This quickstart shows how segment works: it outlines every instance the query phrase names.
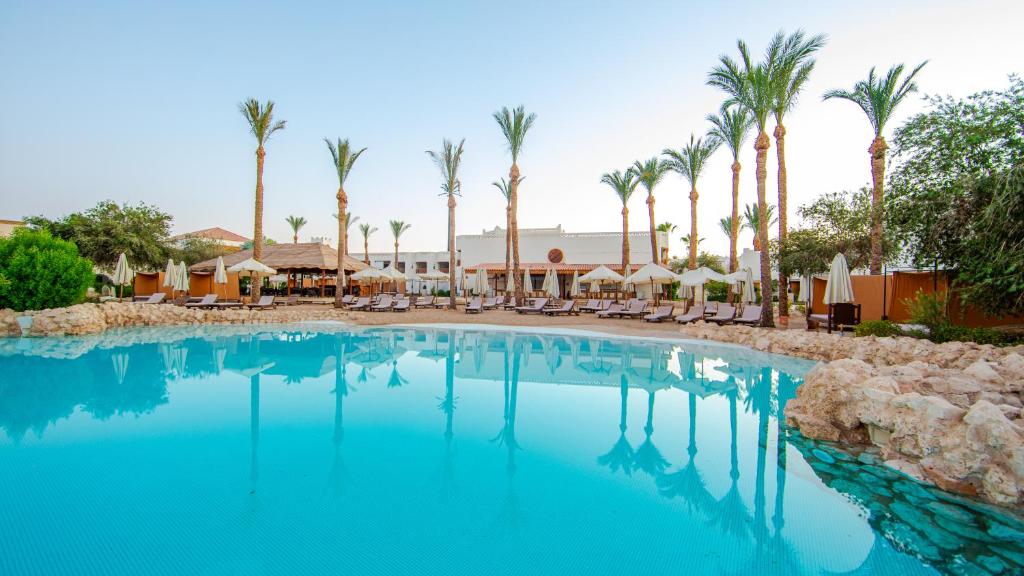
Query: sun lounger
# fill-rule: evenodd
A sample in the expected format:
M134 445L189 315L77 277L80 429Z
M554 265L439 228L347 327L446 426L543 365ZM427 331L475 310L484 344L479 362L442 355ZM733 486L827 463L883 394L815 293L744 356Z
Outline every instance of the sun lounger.
M517 308L517 301L515 297L509 297L503 306L507 310L511 310Z
M717 313L713 316L709 317L707 321L716 323L722 325L733 321L736 312L735 308L731 305L725 303L718 305Z
M643 317L644 320L650 322L661 322L665 320L672 320L673 318L674 307L671 303L667 305L662 305L657 307L654 312L648 314Z
M828 304L827 315L812 314L807 317L807 330L816 330L823 323L825 324L829 333L833 330L840 330L851 329L861 322L861 305L849 303Z
M351 294L343 295L341 301L342 305L344 306L352 304L356 301L357 297Z
M296 305L299 304L298 300L299 296L294 294L288 296L285 302L285 305L290 306Z
M348 307L349 310L357 311L358 310L365 310L369 308L370 304L370 297L361 297L357 298L356 302Z
M627 317L632 318L637 317L642 317L645 313L647 304L646 300L636 299L631 299L626 308L618 313L619 317Z
M485 309L496 309L505 306L506 297L504 295L500 295L495 298L493 304L490 308L487 307L487 303L485 300Z
M248 306L249 309L266 309L275 308L276 306L275 300L274 296L261 296L258 302L254 303L250 303Z
M521 314L536 313L541 313L549 300L548 298L535 298L531 305L517 307L515 308L516 312Z
M406 298L401 299L397 300L391 310L394 312L405 312L409 310L411 303L410 299Z
M482 313L482 302L481 297L477 296L470 299L465 308L465 311L467 314L472 313Z
M214 306L217 299L217 294L207 294L198 302L190 303L186 303L185 306L187 308L208 308Z
M705 303L704 310L704 316L713 316L717 314L718 310L718 305L719 305L717 301L709 301Z
M676 321L681 324L685 324L697 321L698 320L702 320L705 312L705 306L693 306L685 313L676 317Z
M583 305L578 309L582 312L596 312L602 309L601 304L601 300L597 299L590 299Z
M222 309L241 308L245 306L242 302L238 301L219 301L210 306L210 308L215 309Z
M157 292L141 300L136 301L136 303L143 304L158 304L162 302L166 296L166 293L161 292Z
M544 315L555 316L564 314L567 315L579 315L579 312L576 308L576 304L574 300L570 299L563 302L560 306L543 310Z
M414 307L417 308L433 307L435 298L432 296L426 296L422 297L418 297L415 302Z
M612 317L618 314L626 308L621 304L613 302L604 310L596 312L595 316L602 318L607 318Z
M756 325L760 323L760 318L762 310L762 307L758 305L745 305L741 315L733 319L733 322L737 324Z
M498 304L496 298L492 297L484 298L481 306L483 310L491 310L496 308Z
M449 308L451 303L451 299L449 295L435 298L433 305L435 309L442 309Z
M393 304L393 300L391 295L385 294L380 299L378 303L370 307L370 310L376 312L383 311L387 311L391 309Z

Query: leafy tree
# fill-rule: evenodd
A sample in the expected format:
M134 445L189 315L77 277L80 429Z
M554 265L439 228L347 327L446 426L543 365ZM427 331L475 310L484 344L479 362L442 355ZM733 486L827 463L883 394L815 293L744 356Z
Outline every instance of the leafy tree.
M249 250L254 248L254 242L251 240L245 242L239 247L243 250ZM264 236L263 238L262 245L264 246L277 244L276 241L268 237Z
M713 134L697 139L692 133L690 142L680 150L667 149L663 150L663 154L668 156L667 163L670 169L680 174L689 182L691 189L689 194L691 213L691 225L690 238L698 237L697 228L697 203L698 197L697 182L704 170L707 161L720 145L721 141ZM697 252L697 245L691 243L689 253L689 265L691 269L696 268Z
M454 288L455 282L456 254L455 237L455 220L456 196L461 196L461 183L458 173L461 165L464 143L464 139L455 145L447 139L443 139L441 151L427 151L428 156L433 160L441 172L443 179L441 186L442 194L447 196L448 222L449 286ZM401 232L396 227L396 223L392 221L392 230L395 235L396 261L397 262L398 237ZM456 299L454 291L450 295L449 309L456 310Z
M802 29L786 37L782 32L777 33L769 45L767 59L772 67L773 96L772 113L776 121L775 135L778 164L778 183L779 239L784 242L788 231L787 174L785 152L785 135L784 116L795 107L799 95L808 80L815 65L813 54L825 45L825 36L821 35L806 37ZM788 316L788 294L786 290L780 290L779 297L780 316ZM784 287L789 281L780 270L779 284Z
M697 262L699 267L706 267L711 269L718 273L725 274L726 270L718 256L705 251L701 251L698 256Z
M238 250L234 248L225 246L212 239L199 237L185 237L175 244L168 247L167 256L178 262L182 261L193 264L228 254ZM273 244L272 240L266 238L264 244Z
M520 266L518 224L517 214L518 200L518 185L522 180L520 170L517 162L527 133L534 123L537 115L525 113L525 108L521 105L511 110L506 107L492 114L500 128L508 144L508 149L512 158L512 163L509 173L509 182L511 214L510 225L512 248L514 295L520 303L524 297L522 276Z
M112 270L120 254L124 252L131 266L136 269L160 269L167 256L167 243L172 217L153 206L141 203L136 205L119 205L112 201L103 201L83 213L73 213L54 221L38 216L25 218L26 223L34 228L47 230L54 237L74 242L82 256L89 259L101 268Z
M262 223L264 203L263 173L265 158L265 145L271 136L276 132L285 129L286 121L274 121L274 101L268 101L262 104L253 97L239 104L239 110L250 126L250 131L257 141L257 148L255 153L257 160L255 196L255 205L253 259L260 260L262 256L263 223ZM259 299L259 283L255 283L251 294L254 299Z
M291 216L286 217L287 222L293 231L293 243L298 243L298 238L299 230L307 224L307 220L303 217L299 216Z
M338 190L336 196L338 203L338 209L337 214L345 214L347 222L348 209L347 211L348 199L344 186L355 162L366 149L354 150L347 139L338 138L336 145L326 138L324 140L329 150L332 160L332 166L336 173L338 181ZM335 293L335 307L340 309L343 305L342 300L345 274L344 269L344 258L348 251L347 242L347 223L338 218L338 238L337 285Z
M622 222L623 228L622 251L622 262L623 274L628 274L628 269L630 262L630 244L629 240L628 205L629 200L639 184L633 169L629 168L623 173L617 169L611 173L602 174L601 182L610 186L614 191L622 203Z
M908 95L917 91L917 85L914 79L927 62L923 62L901 80L904 68L903 64L892 66L884 78L876 76L874 67L870 70L867 80L856 83L853 91L833 90L825 93L824 99L838 98L848 100L858 105L865 113L874 130L874 138L868 150L870 156L873 185L873 209L871 214L872 230L872 258L870 268L871 274L881 274L883 254L882 244L884 192L885 154L888 147L884 137L884 128L898 106Z
M766 131L767 122L775 103L775 82L773 74L772 62L753 63L746 43L739 39L737 45L741 60L737 61L728 56L721 56L718 65L709 73L707 84L720 89L728 95L725 105L737 105L749 111L757 129L754 145L756 153L755 173L757 189L759 215L758 220L759 227L755 233L761 246L768 245L768 207L766 195L767 153L771 143ZM771 287L770 282L762 282L763 303L760 325L766 327L774 327ZM767 250L762 250L760 257L760 278L771 278L771 261Z
M656 157L652 157L644 162L636 161L633 166L634 173L647 192L646 202L648 206L651 248L653 253L651 262L660 263L657 242L654 206L655 202L653 191L663 178L665 174L671 170L668 164Z
M719 138L729 149L733 158L733 162L731 166L732 176L732 203L730 241L729 266L730 271L734 271L738 268L737 251L737 246L741 220L739 214L739 189L741 165L739 159L741 149L749 134L753 121L748 110L738 106L723 106L718 115L708 115L707 120L713 124L709 134Z
M0 238L0 308L10 308L18 311L62 307L80 302L95 278L91 261L81 257L75 243L54 237L48 231L22 228L15 230L10 238Z

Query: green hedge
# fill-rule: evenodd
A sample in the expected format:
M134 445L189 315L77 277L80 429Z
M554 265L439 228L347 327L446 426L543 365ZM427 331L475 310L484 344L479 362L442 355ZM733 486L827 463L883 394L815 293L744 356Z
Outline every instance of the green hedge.
M71 242L54 238L48 232L22 228L17 230L8 238L0 238L0 308L11 308L17 311L45 309L72 305L81 301L94 280L92 262L79 256L78 248Z
M892 322L880 320L867 320L854 327L855 335L859 336L893 337L901 335L901 330L898 325Z

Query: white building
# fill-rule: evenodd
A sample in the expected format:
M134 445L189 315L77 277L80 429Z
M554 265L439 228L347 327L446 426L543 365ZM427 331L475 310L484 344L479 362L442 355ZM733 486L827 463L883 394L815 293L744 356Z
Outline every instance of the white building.
M399 251L396 269L406 274L407 280L407 291L417 293L428 293L435 285L434 281L427 282L420 280L418 275L437 270L447 274L449 269L449 251L423 251L411 252ZM395 259L395 252L374 252L369 254L369 264L376 268L387 268ZM364 252L349 252L350 257L366 262ZM447 281L436 281L438 290L448 290L449 285ZM457 258L457 274L460 272Z

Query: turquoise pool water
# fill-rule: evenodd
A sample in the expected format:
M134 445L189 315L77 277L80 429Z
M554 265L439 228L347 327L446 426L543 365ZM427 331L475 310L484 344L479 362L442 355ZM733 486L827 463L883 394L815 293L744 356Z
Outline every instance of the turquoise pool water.
M883 467L871 453L854 455L804 439L778 419L811 363L735 347L635 339L452 329L364 329L313 325L259 328L220 327L140 329L84 338L0 341L0 574L530 574L745 574L967 574L1022 573L1024 522L1015 516L922 486Z

